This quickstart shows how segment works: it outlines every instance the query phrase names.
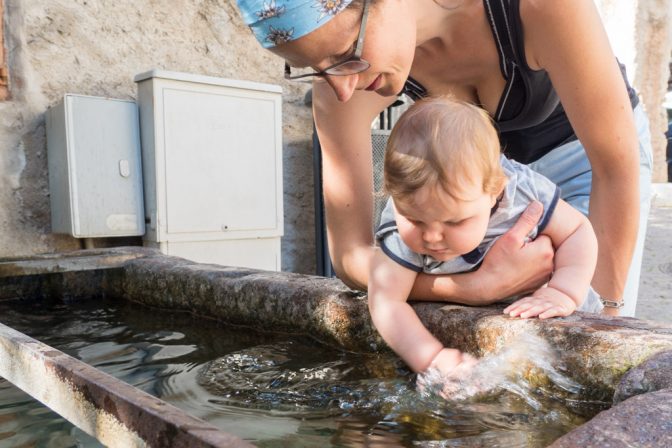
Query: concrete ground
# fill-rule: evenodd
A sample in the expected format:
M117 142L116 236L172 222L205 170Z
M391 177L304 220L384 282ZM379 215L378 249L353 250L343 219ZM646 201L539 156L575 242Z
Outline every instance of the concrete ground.
M636 310L636 317L646 319L668 322L672 322L672 183L654 184L654 192L645 245L642 270L640 281L639 297Z

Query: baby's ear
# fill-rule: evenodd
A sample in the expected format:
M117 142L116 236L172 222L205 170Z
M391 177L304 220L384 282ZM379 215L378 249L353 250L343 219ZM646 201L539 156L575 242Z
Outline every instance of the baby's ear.
M502 194L507 184L509 179L506 175L502 175L498 183L499 184L496 190L497 192L496 196L499 198Z
M491 207L495 207L493 206L502 198L503 192L508 182L508 178L506 176L502 176L499 180L497 185L495 189L495 193L491 194L492 199L491 203Z
M493 195L495 194L491 195L490 208L492 209L496 205L498 201L499 195Z

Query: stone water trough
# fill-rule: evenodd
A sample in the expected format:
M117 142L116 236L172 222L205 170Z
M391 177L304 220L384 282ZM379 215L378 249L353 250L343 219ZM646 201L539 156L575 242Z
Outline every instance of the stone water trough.
M268 332L289 332L309 335L325 343L348 351L367 352L387 349L371 325L364 293L352 291L337 279L200 264L141 248L115 248L0 261L0 300L19 298L73 300L101 296L138 302L150 306L188 312L227 323ZM414 307L423 322L444 344L481 356L497 352L509 342L529 334L544 338L558 353L573 379L585 386L586 399L612 400L613 406L554 442L551 447L672 447L672 325L629 318L613 318L577 313L569 317L543 321L514 319L503 316L500 307L471 307L433 303L414 303ZM246 442L68 356L0 324L0 374L108 446L202 447L249 446Z

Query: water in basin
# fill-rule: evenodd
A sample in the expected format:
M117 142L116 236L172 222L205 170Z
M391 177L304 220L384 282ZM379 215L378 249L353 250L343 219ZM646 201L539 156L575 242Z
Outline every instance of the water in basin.
M520 376L503 376L503 358L493 358L470 384L459 384L460 400L445 400L437 393L430 377L421 394L416 387L415 378L395 356L346 353L296 335L256 333L246 328L234 328L186 314L154 310L130 302L94 299L76 303L0 301L0 321L203 419L228 432L233 433L261 447L348 447L365 446L454 447L543 447L606 407L606 403L579 401L573 391L574 385L554 367L540 366L552 370L554 383L532 387ZM101 446L94 440L4 380L0 379L0 446L82 447ZM468 397L471 385L485 383L487 392Z

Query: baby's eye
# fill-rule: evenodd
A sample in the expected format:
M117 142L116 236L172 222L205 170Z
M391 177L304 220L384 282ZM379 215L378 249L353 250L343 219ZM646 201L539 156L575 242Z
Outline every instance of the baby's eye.
M444 225L452 227L457 227L465 223L468 219L462 219L464 220L456 221L446 221L445 220Z

